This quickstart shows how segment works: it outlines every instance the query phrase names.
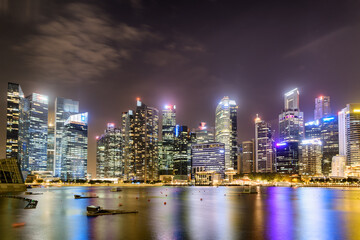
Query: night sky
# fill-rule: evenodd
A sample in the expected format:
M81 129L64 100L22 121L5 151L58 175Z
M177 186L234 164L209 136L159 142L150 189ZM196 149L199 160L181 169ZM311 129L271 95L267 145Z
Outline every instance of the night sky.
M240 141L251 139L254 133L253 121L257 112L264 119L277 126L277 117L283 107L283 93L297 86L300 91L300 107L305 113L305 121L313 119L314 98L322 94L331 96L332 106L334 114L348 102L360 102L360 1L320 1L239 1L204 1L104 0L100 1L0 0L0 113L0 141L1 157L5 157L6 109L6 96L7 82L20 83L26 96L33 92L49 95L52 106L56 96L80 100L80 111L89 111L89 171L95 174L95 136L102 134L107 122L120 123L121 113L136 107L136 97L140 97L145 104L161 109L165 104L177 104L177 123L195 128L201 121L206 121L211 126L215 125L215 107L224 95L228 96L238 102L238 133Z

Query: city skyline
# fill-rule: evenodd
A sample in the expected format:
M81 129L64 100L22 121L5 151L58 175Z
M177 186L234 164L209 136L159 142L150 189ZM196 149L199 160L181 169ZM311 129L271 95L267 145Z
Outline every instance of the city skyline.
M239 142L249 140L253 135L253 128L249 127L257 113L277 130L277 114L281 111L283 102L282 95L297 86L301 95L301 109L304 113L305 121L313 120L314 99L322 95L331 97L333 114L348 103L360 101L356 90L360 88L358 63L360 59L356 52L360 32L358 26L360 19L358 15L359 4L346 2L338 3L326 3L307 1L295 2L281 1L273 5L267 2L252 3L234 2L179 3L169 2L150 7L151 3L143 2L138 6L126 1L115 4L109 1L69 1L51 4L46 1L33 1L26 14L14 0L7 5L1 5L0 25L6 34L2 34L0 49L4 57L0 61L3 76L0 83L1 89L6 89L7 82L19 83L26 92L36 92L49 96L49 106L53 106L55 96L71 99L81 102L81 112L89 112L89 168L95 169L96 144L95 136L100 134L108 122L120 122L122 112L134 106L134 99L140 97L150 106L161 108L164 104L175 104L177 108L177 121L191 129L206 121L211 128L214 124L214 109L223 96L228 96L238 104L238 124ZM86 41L81 50L76 43L77 37L86 37L91 35L99 38ZM58 44L56 40L66 41L65 35L73 36L75 40L70 44L74 49ZM5 130L1 129L0 154L5 158ZM6 93L2 90L0 111L5 112ZM51 30L59 23L75 26L70 29L60 27L56 33ZM94 57L89 50L93 46L97 46L93 62L86 62L88 56ZM108 31L100 31L101 27L91 25L93 19ZM103 50L108 50L113 54L104 60ZM5 116L0 115L0 124L6 126ZM73 51L78 58L74 58L65 52ZM58 61L44 62L43 56ZM205 14L199 19L197 13L201 11ZM65 13L74 18L63 18ZM109 40L115 44L103 44ZM58 50L49 51L40 47ZM55 109L48 109L52 114Z

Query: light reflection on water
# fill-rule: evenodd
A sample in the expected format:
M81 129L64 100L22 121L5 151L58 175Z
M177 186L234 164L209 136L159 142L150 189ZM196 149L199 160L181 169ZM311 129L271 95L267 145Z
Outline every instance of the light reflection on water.
M0 198L0 227L1 239L360 239L360 190L356 189L298 188L275 187L261 188L260 194L240 194L242 187L124 187L122 192L110 192L111 187L61 187L63 188L32 189L33 192L43 192L43 195L26 196L40 201L36 210L23 210L25 203L16 199ZM86 209L87 205L99 205L105 208L114 209L139 210L138 214L86 217ZM85 199L74 199L73 194L97 194L101 198ZM26 226L19 228L11 228L12 223L25 222Z

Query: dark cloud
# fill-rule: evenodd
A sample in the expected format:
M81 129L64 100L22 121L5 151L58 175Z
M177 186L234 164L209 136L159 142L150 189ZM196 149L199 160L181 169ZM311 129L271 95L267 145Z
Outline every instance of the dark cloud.
M36 35L29 36L27 41L15 49L24 55L26 61L32 69L36 71L40 81L46 79L46 81L59 81L66 83L100 81L101 76L110 70L121 67L123 61L129 60L138 44L145 40L157 37L145 27L139 28L130 26L124 23L115 23L100 9L92 5L72 3L66 6L63 14L48 22L41 24L37 27L38 31Z

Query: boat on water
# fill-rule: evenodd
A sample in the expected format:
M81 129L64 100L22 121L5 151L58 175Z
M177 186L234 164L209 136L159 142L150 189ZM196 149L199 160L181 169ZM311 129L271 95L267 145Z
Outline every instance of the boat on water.
M74 195L75 200L76 199L91 198L100 198L97 196L88 196Z
M136 210L132 211L120 210L111 210L103 209L99 206L97 206L91 205L87 207L87 216L93 216L108 215L123 214L138 213L138 211Z
M116 187L113 188L109 191L114 192L119 192L123 190L119 187L114 188Z
M25 195L42 195L43 193L29 192L25 192Z

